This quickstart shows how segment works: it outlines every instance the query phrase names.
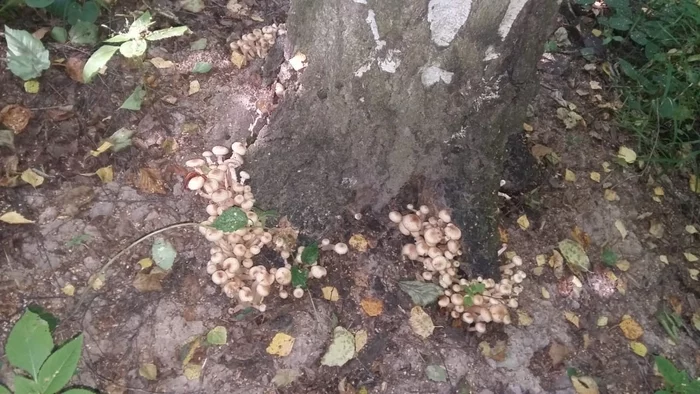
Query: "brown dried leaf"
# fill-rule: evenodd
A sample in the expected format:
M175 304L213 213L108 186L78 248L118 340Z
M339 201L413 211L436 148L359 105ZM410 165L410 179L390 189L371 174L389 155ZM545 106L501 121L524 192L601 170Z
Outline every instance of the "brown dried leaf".
M624 315L619 325L620 328L623 334L626 338L631 340L635 340L641 337L644 332L642 327L633 319L629 315Z
M587 249L590 245L591 240L589 235L585 232L580 228L580 227L576 226L572 229L571 234L573 239L578 243L585 249Z
M409 320L410 325L413 331L419 336L424 339L428 337L432 334L435 327L431 318L420 306L414 306L411 311L411 316Z
M552 149L546 146L539 144L534 144L536 145L532 146L531 151L532 154L540 163L542 158L551 153L553 153Z
M6 126L14 132L14 134L19 134L26 128L33 113L27 108L16 104L12 104L4 107L0 112L0 122Z
M364 312L368 315L372 317L378 316L382 314L383 310L383 301L373 298L366 298L361 300L360 304Z
M54 108L47 110L47 114L49 118L54 121L63 121L73 117L74 114L73 109L73 105L63 106L58 108Z
M32 33L32 36L37 39L40 40L42 40L47 33L53 29L50 27L42 27Z
M160 173L157 169L151 168L140 168L138 176L136 183L136 187L145 192L153 194L166 194L166 192L162 178Z
M566 319L578 328L580 328L580 325L579 316L574 313L569 311L565 311L564 315Z
M133 282L133 285L138 291L143 292L159 291L162 290L161 282L168 273L158 267L152 267L151 271L147 269L139 272Z
M83 74L83 70L86 62L85 59L77 57L70 57L65 64L65 69L68 76L72 79L77 82L84 83Z

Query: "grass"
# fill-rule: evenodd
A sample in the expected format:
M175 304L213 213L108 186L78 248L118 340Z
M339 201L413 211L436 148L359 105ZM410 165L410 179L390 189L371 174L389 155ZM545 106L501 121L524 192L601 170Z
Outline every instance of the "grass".
M618 72L611 74L625 104L618 114L617 120L621 127L634 133L639 140L639 150L649 162L682 169L697 174L700 160L700 85L700 7L696 0L643 0L632 3L628 0L605 0L606 8L597 17L598 33L609 50ZM594 2L590 0L577 0L580 5L589 6Z

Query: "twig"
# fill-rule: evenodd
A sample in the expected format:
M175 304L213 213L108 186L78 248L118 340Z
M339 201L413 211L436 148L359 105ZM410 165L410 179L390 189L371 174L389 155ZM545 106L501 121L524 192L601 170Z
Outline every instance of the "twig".
M105 275L107 270L112 264L133 247L150 238L156 235L171 229L192 226L199 226L199 223L191 222L187 222L183 223L177 223L154 231L146 234L130 244L115 255L96 272L96 273L91 276L92 279L98 275ZM80 298L77 304L68 317L72 317L80 308L90 293L91 286L88 286Z
M317 326L320 322L320 319L312 297L310 291L308 291L306 292L308 296L315 314L316 318Z
M14 269L11 262L11 259L6 250L3 250L5 254L6 259L9 267L13 272L14 270ZM13 278L19 292L19 290L21 290L20 284L18 280L14 274L13 277Z

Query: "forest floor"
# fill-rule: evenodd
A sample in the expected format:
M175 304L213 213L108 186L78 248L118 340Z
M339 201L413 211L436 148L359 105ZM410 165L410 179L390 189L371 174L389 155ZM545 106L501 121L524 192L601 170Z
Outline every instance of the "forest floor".
M285 9L274 4L259 11L265 22L230 19L224 6L214 3L201 13L175 12L194 34L152 43L146 59L158 57L174 62L171 68L157 68L147 61L141 68L132 68L117 56L90 86L72 80L61 65L45 71L38 94L25 93L21 81L6 70L0 71L0 107L16 103L32 110L28 127L15 138L16 151L1 148L4 172L21 172L31 167L46 175L42 185L0 188L0 212L15 211L36 223L19 225L0 224L0 340L3 344L12 325L30 303L40 305L61 319L54 335L61 341L83 331L86 341L79 373L73 381L111 394L151 392L164 393L574 393L567 369L595 378L602 393L651 393L660 387L661 379L654 374L653 355L661 354L695 377L700 371L700 334L691 323L700 289L695 268L684 252L700 256L700 235L686 227L700 228L699 200L683 178L622 162L616 157L620 146L636 146L626 134L616 129L613 119L615 100L599 64L592 68L573 50L544 55L540 63L541 90L532 103L526 126L510 142L503 190L502 227L509 250L522 256L528 276L511 326L489 326L485 335L470 333L433 305L425 308L437 328L426 340L416 335L408 324L412 302L396 283L419 273L414 263L401 260L401 245L406 241L387 219L387 211L348 222L345 234L334 234L345 241L353 234L362 234L371 246L367 251L321 257L329 275L311 286L304 299L272 299L265 313L235 311L205 271L210 245L195 228L175 228L162 234L178 251L176 263L157 291L140 292L132 284L140 269L138 261L150 255L151 241L132 248L112 266L95 296L73 313L91 275L99 270L107 260L145 234L176 223L206 220L205 202L183 187L184 162L215 146L247 140L258 110L266 111L275 106L274 86L264 86L260 60L240 71L231 64L227 38L285 18ZM369 340L356 357L340 368L318 365L338 324L354 332L365 329ZM554 270L547 262L560 241L575 238L585 246L594 268L576 279L566 266ZM191 340L219 325L227 329L226 345L195 348L193 360L203 367L196 377L183 372L182 352ZM91 156L103 139L122 127L135 131L132 148ZM674 343L654 316L665 307L681 316L686 326ZM640 325L644 334L635 339L648 349L645 357L634 353L620 323L626 314ZM296 338L290 354L284 358L268 354L265 349L279 331ZM118 109L137 85L147 84L147 94L140 112ZM82 48L47 42L53 60L88 57ZM568 130L556 111L563 106L583 116ZM360 305L370 297L384 305L377 316L369 316ZM425 373L430 364L446 369L445 382L429 380ZM340 297L335 303L322 298L321 286L336 286ZM144 363L156 364L158 375L151 381L138 373ZM213 70L203 75L189 72L197 62L211 62ZM104 184L94 172L112 165L113 181ZM190 43L206 37L206 50L191 50ZM18 28L35 30L48 22L38 19ZM9 367L3 361L0 381L7 381ZM188 94L193 80L199 81L200 91ZM521 226L525 214L530 226Z

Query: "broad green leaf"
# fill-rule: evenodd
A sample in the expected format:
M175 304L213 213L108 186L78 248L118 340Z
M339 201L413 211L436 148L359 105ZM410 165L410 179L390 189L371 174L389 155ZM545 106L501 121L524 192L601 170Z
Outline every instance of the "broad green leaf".
M468 295L473 295L480 294L484 292L486 288L484 283L473 283L466 287L465 290Z
M137 37L134 37L128 33L124 34L119 34L104 41L106 43L122 43L133 39Z
M34 381L23 376L19 375L14 375L14 388L16 394L43 394L38 384Z
M142 86L137 86L130 96L126 99L124 103L120 107L120 109L125 109L137 111L141 109L142 102L145 97L146 93Z
M82 8L81 13L78 18L79 21L90 23L95 23L100 13L100 9L98 4L94 1L88 1L90 0L84 2Z
M38 315L42 319L48 323L50 333L54 331L59 321L59 319L55 316L40 306L35 304L27 306L27 310Z
M177 27L173 27L155 31L145 36L146 40L153 41L160 40L173 37L181 36L189 30L187 26L181 26Z
M63 345L57 350L53 352L42 366L36 379L42 390L42 394L54 394L63 388L71 379L77 367L81 354L83 342L83 335L81 334Z
M232 207L223 211L213 222L212 227L226 233L230 233L240 229L246 226L248 222L247 214L237 207Z
M68 1L64 9L64 19L69 23L67 24L73 25L79 22L82 15L82 5L76 1L68 0Z
M628 18L621 16L612 16L607 21L607 25L616 30L625 31L629 29L633 22Z
M92 23L88 22L80 21L73 25L68 34L71 43L78 45L88 45L92 46L97 44L98 40L98 27Z
M67 42L68 38L68 34L67 30L63 27L59 27L57 26L52 28L50 35L54 40L60 43L64 43Z
M152 21L152 17L149 11L146 11L130 25L128 32L129 35L135 38L146 32Z
M30 7L35 8L45 8L52 4L55 0L25 0L25 4Z
M200 73L202 74L207 73L212 70L212 66L210 63L202 62L197 62L193 68L192 72L195 73Z
M562 254L571 268L578 271L590 271L590 262L586 253L578 243L570 239L566 239L558 243L559 248Z
M305 247L301 255L301 261L305 264L309 264L309 265L314 263L318 260L319 252L318 244L315 242Z
M43 319L37 314L30 311L26 311L13 327L8 337L5 348L5 353L10 364L27 372L34 378L38 376L41 366L50 354L54 346L50 332L48 322Z
M202 38L195 41L190 44L190 50L196 51L197 50L202 50L206 49L207 44L207 40L206 38Z
M15 150L14 139L14 132L10 130L4 129L0 129L0 147L5 146L11 149L11 150Z
M137 39L125 42L119 47L121 54L127 58L133 58L142 56L145 52L147 48L147 44L145 40L141 39Z
M65 391L61 392L61 394L95 394L98 392L90 390L81 388L73 388Z
M10 390L6 387L1 384L0 385L0 394L12 394Z
M176 250L174 248L171 243L162 238L157 238L154 242L152 249L152 258L155 263L162 269L167 271L171 269L177 254Z
M443 290L440 286L430 283L415 281L403 281L399 283L399 287L410 296L414 304L421 306L426 306L436 301L439 296L443 294Z
M26 81L40 76L42 72L50 67L49 52L45 48L41 41L32 36L29 32L22 30L16 30L5 26L5 37L7 44L7 48L8 66L12 73Z
M111 149L113 152L117 152L131 145L131 138L134 133L134 131L125 128L121 128L111 135L107 140L111 145Z
M603 252L601 254L601 259L604 264L609 267L613 267L617 264L618 258L616 254L612 249L608 248L604 248Z
M321 360L321 365L328 366L342 366L352 359L355 355L355 343L353 334L343 327L338 326L334 329L332 341L326 353Z
M667 359L661 356L655 356L655 363L657 368L659 372L667 383L677 383L681 377L679 372L671 362Z
M437 382L447 382L447 372L444 367L437 365L428 365L425 370L426 375L429 380Z
M101 68L105 66L117 50L119 50L119 46L103 45L98 50L93 53L86 63L83 70L83 78L85 83L91 82L94 77L98 73Z
M225 327L221 326L217 326L208 332L206 338L208 344L215 345L225 345L227 341L227 331Z
M308 275L308 271L304 269L297 266L293 266L291 270L292 276L291 284L294 289L298 287L303 289L306 288L307 284Z

